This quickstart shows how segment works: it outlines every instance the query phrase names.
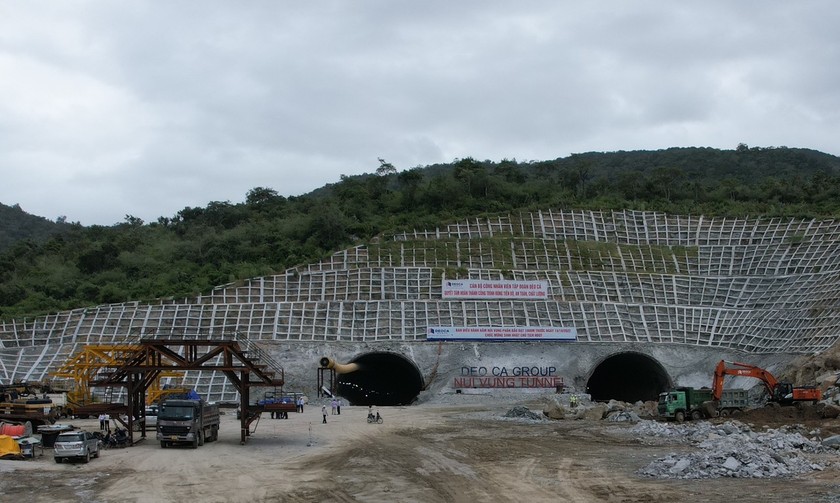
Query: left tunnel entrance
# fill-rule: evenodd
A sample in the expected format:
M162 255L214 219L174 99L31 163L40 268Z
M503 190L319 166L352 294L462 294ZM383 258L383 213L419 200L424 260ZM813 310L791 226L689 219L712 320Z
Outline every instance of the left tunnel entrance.
M413 362L399 354L386 352L364 353L348 362L357 366L357 370L345 373L339 373L337 377L337 394L345 398L352 405L379 405L383 406L402 405L407 405L413 402L424 387L424 380L420 371Z
M658 394L671 388L671 380L667 373L658 361L644 354L631 352L625 352L609 356L596 366L587 383L587 390L593 401L606 401L613 399L631 403L638 401L658 400Z

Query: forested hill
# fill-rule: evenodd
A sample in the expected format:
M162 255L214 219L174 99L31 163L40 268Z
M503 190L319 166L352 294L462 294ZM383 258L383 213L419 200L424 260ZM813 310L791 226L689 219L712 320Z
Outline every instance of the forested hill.
M98 304L171 297L190 297L235 280L277 273L293 266L318 260L341 248L365 241L376 235L409 228L431 228L467 217L545 208L637 209L686 214L838 218L840 211L840 158L813 150L784 148L751 148L741 144L734 151L705 148L674 148L665 150L578 154L549 161L484 161L468 158L444 164L398 170L383 159L373 173L347 177L308 194L285 198L267 186L250 189L243 202L209 202L206 207L188 208L149 224L129 215L124 223L107 227L62 224L60 233L51 236L22 233L6 219L35 218L14 207L0 207L0 243L11 243L7 249L0 248L0 318L10 319Z
M7 206L0 202L0 252L7 249L15 242L30 239L36 241L43 241L51 236L68 229L69 225L62 222L54 222L42 217L32 215L25 212L19 205Z

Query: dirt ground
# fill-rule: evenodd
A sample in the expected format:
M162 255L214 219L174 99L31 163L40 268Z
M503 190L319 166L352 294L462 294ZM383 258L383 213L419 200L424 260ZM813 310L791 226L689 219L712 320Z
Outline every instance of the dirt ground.
M379 425L366 423L367 407L343 407L341 415L329 415L323 425L319 406L308 406L303 414L290 414L288 420L270 419L265 413L246 445L239 445L239 423L230 409L223 417L219 440L194 450L189 447L162 449L152 437L132 447L107 450L89 463L54 463L50 449L28 461L0 460L0 501L27 502L273 502L346 501L383 502L562 501L569 502L663 502L686 501L717 502L840 502L840 454L823 457L829 468L794 478L761 479L663 480L638 476L637 471L655 459L692 447L664 444L656 439L639 439L625 432L632 425L599 421L530 421L502 418L512 405L428 405L380 408L385 423ZM809 427L823 426L826 431L840 431L838 420L808 419ZM72 420L74 426L97 430L96 420ZM742 418L760 427L775 418ZM534 402L524 404L539 413L542 405Z

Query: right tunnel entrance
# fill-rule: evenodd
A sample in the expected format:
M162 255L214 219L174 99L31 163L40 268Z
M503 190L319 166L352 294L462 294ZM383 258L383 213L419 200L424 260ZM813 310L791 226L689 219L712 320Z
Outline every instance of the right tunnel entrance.
M593 401L606 401L613 399L631 403L638 401L657 401L659 393L671 388L671 381L665 369L654 359L644 354L631 352L625 352L609 356L596 366L587 382L587 390Z

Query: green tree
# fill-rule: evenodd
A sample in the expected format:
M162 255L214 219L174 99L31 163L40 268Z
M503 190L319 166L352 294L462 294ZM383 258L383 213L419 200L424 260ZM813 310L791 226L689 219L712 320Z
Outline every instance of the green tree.
M671 202L674 192L686 174L680 168L659 166L653 169L651 175L650 181L656 189L657 193L668 202Z
M77 261L77 266L80 271L86 274L92 274L113 268L117 263L119 252L118 248L111 243L104 243L80 255Z
M521 184L525 182L527 178L514 161L505 159L495 168L494 173L509 183L516 184Z
M418 189L424 178L421 168L413 168L415 169L406 170L398 174L397 178L404 195L404 207L410 207L416 203Z
M644 172L634 170L632 171L626 171L618 173L617 177L616 186L617 190L622 194L624 198L631 200L636 200L643 192L647 183L647 180Z
M312 220L312 230L311 234L316 245L325 250L333 249L346 242L348 238L346 227L346 222L345 215L338 208L331 204L326 204L319 206Z
M592 176L593 167L593 163L588 159L583 158L579 156L571 155L574 162L574 185L576 193L579 198L585 198L587 193L587 183Z
M454 166L453 174L454 178L462 183L466 194L471 195L486 196L487 178L486 170L483 165L471 157L467 157L456 162Z
M393 164L390 163L381 158L377 158L381 165L377 168L376 173L379 176L385 176L392 175L397 173L397 171Z

